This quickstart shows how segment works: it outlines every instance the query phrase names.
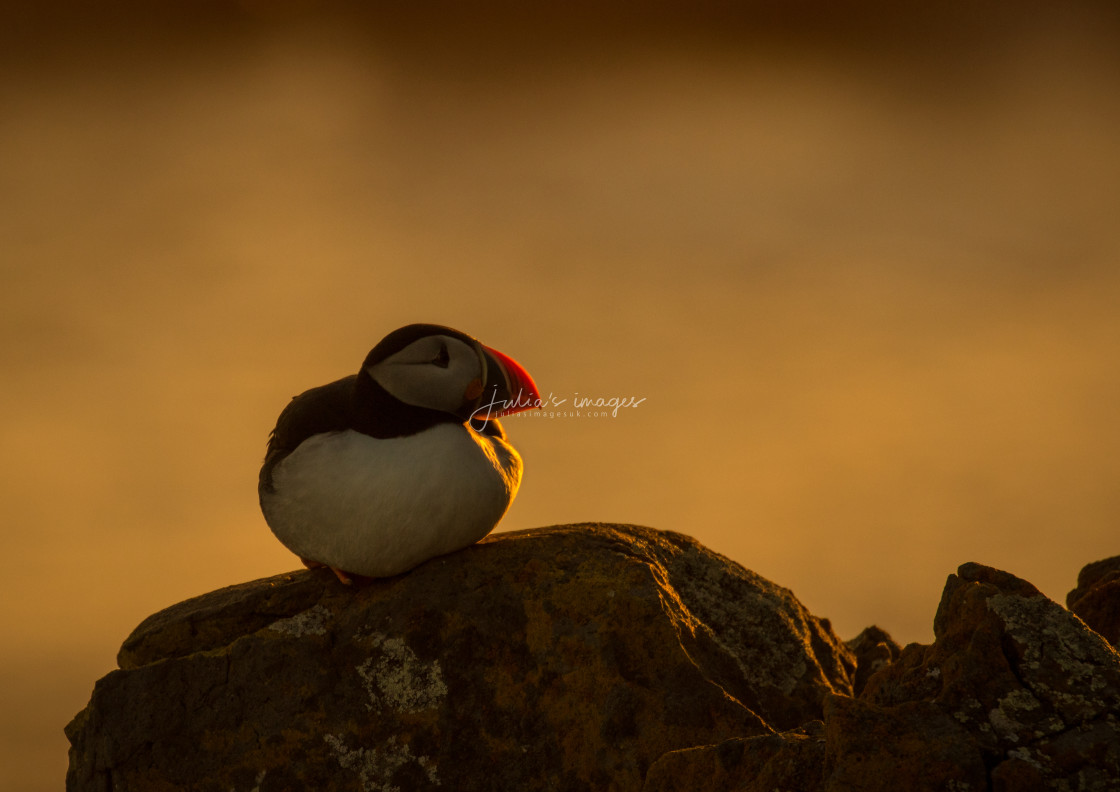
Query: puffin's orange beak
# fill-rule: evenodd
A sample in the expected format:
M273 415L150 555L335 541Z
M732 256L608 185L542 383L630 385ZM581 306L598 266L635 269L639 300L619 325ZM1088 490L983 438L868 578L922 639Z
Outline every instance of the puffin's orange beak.
M524 368L510 357L494 349L483 345L482 349L488 360L488 373L485 388L493 393L493 399L488 399L484 394L483 403L493 402L493 409L489 411L479 411L477 417L496 418L531 409L539 408L541 403L539 392L532 378Z

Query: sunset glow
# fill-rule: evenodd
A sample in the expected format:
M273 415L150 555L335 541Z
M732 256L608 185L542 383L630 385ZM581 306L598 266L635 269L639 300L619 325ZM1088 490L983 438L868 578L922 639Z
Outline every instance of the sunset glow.
M1116 16L1103 4L973 31L939 27L931 44L912 19L882 33L703 17L635 27L508 19L500 26L295 10L270 15L247 2L183 29L152 19L108 37L76 32L52 45L7 48L0 126L2 501L7 552L0 679L0 791L58 789L66 767L65 723L82 708L128 632L147 615L195 594L299 567L263 523L255 487L269 429L292 395L351 373L385 332L416 321L454 326L514 356L538 385L542 405L502 419L526 464L521 491L498 531L582 521L635 523L686 534L793 592L845 639L876 623L902 642L927 641L944 578L968 560L1012 571L1061 603L1083 564L1120 552L1120 95Z

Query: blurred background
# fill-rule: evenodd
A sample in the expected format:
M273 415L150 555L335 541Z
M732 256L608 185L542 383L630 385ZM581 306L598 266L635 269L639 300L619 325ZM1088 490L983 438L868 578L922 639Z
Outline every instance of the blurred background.
M584 520L633 522L683 532L791 590L845 639L876 622L901 642L932 640L931 620L946 576L967 560L1009 569L1061 602L1085 563L1120 552L1120 17L1113 2L896 4L871 2L572 4L528 11L519 4L424 3L388 12L388 6L211 0L203 3L57 3L5 9L0 35L0 496L7 567L0 579L0 790L58 790L67 764L63 727L84 705L127 633L147 615L188 597L299 566L263 524L254 487L268 432L291 395L353 372L382 334L411 321L448 323L517 358L569 415L513 417L506 428L527 462L523 489L500 531ZM614 415L569 414L577 397L645 400Z

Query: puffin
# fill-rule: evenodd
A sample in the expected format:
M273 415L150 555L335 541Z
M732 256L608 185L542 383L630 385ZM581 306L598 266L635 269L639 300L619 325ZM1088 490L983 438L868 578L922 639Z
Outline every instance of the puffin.
M355 577L378 578L400 575L428 559L467 547L487 535L503 517L520 487L524 463L497 419L541 405L533 378L512 358L455 329L435 324L411 324L389 333L369 352L357 373L299 394L283 409L269 438L257 488L263 516L275 536L309 568L327 567L346 585Z

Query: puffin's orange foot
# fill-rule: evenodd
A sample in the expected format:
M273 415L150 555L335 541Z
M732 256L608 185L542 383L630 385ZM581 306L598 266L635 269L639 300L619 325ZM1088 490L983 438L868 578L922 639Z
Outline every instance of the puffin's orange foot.
M309 559L301 558L301 562L309 569L315 569L327 567L333 572L340 582L346 585L352 585L353 581L346 572L334 567L329 567L324 563Z
M334 567L329 567L341 583L348 586L353 584L353 581L346 572Z

